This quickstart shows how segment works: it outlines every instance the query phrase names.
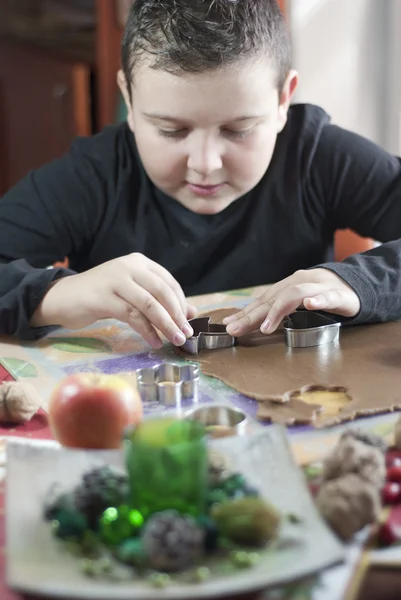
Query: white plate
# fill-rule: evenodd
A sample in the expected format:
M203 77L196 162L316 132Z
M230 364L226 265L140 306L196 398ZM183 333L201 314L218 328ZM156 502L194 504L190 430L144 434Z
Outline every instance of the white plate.
M322 521L306 486L303 475L293 460L284 429L279 426L273 426L251 435L210 442L233 459L238 471L243 472L251 483L259 488L264 496L284 513L293 512L303 520L300 525L285 525L281 531L279 549L263 552L259 563L252 568L219 575L202 584L172 583L167 588L155 590L147 581L135 580L125 583L113 583L103 580L90 579L81 574L76 559L61 551L51 534L49 524L42 520L43 502L51 485L61 481L65 487L75 485L86 470L100 464L123 465L123 457L120 451L97 452L69 450L37 441L9 440L7 450L6 522L7 546L7 584L20 592L60 598L102 600L154 600L155 596L166 599L209 598L215 596L229 596L281 585L341 562L344 557L344 548Z

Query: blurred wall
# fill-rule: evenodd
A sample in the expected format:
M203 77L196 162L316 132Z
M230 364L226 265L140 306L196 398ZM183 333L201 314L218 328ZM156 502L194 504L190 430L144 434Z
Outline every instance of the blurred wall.
M367 137L394 153L400 154L400 126L401 98L399 58L400 60L401 0L289 0L289 16L293 45L293 64L300 74L300 84L295 101L315 103L323 107L332 117L333 122Z

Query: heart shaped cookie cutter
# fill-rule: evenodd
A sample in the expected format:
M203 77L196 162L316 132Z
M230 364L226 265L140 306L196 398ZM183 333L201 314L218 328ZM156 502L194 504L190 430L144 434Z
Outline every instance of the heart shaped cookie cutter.
M338 342L341 323L317 312L304 311L300 310L293 313L284 319L283 324L285 335L285 339L287 346L294 348L301 348L317 346L323 344Z
M137 384L139 392L144 403L154 402L158 402L166 406L180 406L182 399L191 399L196 403L198 398L199 378L199 368L195 365L178 365L174 363L165 362L150 368L144 368L136 370Z
M228 334L226 330L226 326L221 324L210 324L211 317L206 316L190 320L189 322L193 329L194 335L188 339L181 348L188 353L196 355L202 350L214 350L232 347L237 344L237 338Z

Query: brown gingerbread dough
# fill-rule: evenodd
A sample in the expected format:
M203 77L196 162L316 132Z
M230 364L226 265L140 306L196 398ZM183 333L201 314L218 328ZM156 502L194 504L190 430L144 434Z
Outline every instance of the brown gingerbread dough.
M239 346L217 351L202 351L197 359L204 374L219 379L245 396L256 399L261 403L258 416L262 419L291 424L319 421L320 425L329 425L353 419L358 416L386 412L401 408L401 321L363 326L345 326L341 327L339 344L327 344L312 348L291 349L286 346L282 328L267 336L257 332L239 339ZM336 390L339 395L337 414L334 408L325 412L326 401L319 401L319 389L322 393ZM214 322L221 322L224 317L235 312L235 308L208 312ZM194 356L184 355L193 362Z

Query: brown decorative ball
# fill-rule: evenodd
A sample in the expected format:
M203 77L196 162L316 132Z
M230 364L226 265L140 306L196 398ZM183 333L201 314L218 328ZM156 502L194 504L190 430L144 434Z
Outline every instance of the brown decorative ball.
M381 450L366 444L352 437L348 436L341 439L334 449L326 458L323 465L322 477L323 481L336 479L351 472L380 490L384 484L386 475L385 458Z
M377 487L353 473L349 473L337 479L325 482L321 487L316 499L316 503L323 517L338 536L344 540L349 540L365 526L376 521L379 516L381 507L380 493Z

